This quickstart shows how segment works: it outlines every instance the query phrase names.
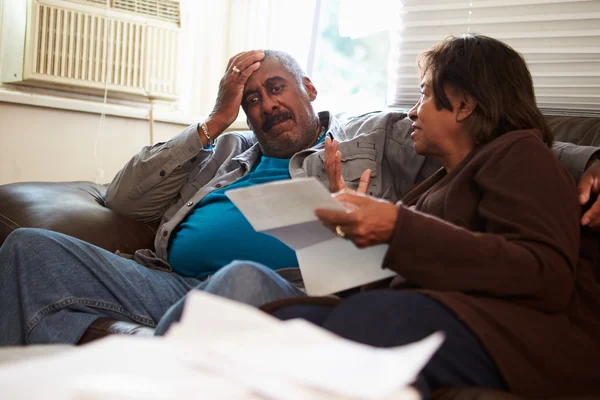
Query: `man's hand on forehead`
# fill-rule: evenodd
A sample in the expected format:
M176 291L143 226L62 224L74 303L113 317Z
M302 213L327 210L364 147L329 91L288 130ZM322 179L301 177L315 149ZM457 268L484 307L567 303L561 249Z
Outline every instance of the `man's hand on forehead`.
M243 94L244 87L249 78L254 72L260 68L261 62L265 56L263 50L254 50L240 53L234 56L229 61L225 73L220 81L218 94L215 105L206 123L211 136L215 138L229 127L235 120L238 116Z
M252 51L243 52L234 56L229 60L226 71L226 75L230 73L237 77L239 80L243 80L244 85L250 75L260 67L260 63L264 58L264 54L263 50L254 50Z

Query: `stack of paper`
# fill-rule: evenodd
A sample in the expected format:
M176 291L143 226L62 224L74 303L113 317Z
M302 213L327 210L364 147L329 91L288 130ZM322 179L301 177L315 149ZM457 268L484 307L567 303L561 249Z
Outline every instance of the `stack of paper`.
M277 400L334 399L389 399L415 400L419 397L413 389L406 389L443 341L442 334L435 334L417 343L392 349L378 349L347 341L300 320L281 322L253 308L201 292L195 292L188 296L182 322L174 327L166 338L111 337L66 353L0 366L0 394L7 399L83 400L182 399L268 399Z
M181 354L187 364L206 370L218 370L222 375L239 382L259 393L273 399L304 399L303 395L293 396L295 392L304 393L306 388L347 398L376 399L387 398L402 391L406 386L413 382L420 371L443 342L443 334L437 333L416 343L390 349L375 348L346 340L302 320L280 321L252 307L229 301L201 292L194 292L188 296L181 323L173 327L168 334L168 339L189 351ZM196 357L197 352L204 352L207 357Z
M360 250L350 241L339 237L322 225L315 215L317 208L345 211L344 206L329 194L327 189L315 178L301 178L275 182L243 188L230 190L225 193L240 210L256 231L271 235L295 250L308 295L328 295L396 275L393 271L382 269L382 264L388 245L380 245Z

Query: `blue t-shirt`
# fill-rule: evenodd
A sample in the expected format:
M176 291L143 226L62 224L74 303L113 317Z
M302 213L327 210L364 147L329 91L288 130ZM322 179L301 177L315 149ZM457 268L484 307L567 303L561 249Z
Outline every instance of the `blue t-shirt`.
M287 267L296 267L298 264L295 252L283 243L269 235L256 232L243 215L224 193L228 190L281 180L290 179L289 170L289 159L274 158L263 156L249 173L228 186L212 192L204 198L179 226L171 239L169 251L169 262L175 272L181 275L202 278L212 274L222 267L235 260L249 260L257 262L275 270Z

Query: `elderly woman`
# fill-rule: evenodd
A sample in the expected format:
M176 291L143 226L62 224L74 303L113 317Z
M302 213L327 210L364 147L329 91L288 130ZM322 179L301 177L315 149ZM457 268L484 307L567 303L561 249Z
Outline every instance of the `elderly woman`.
M341 336L364 343L384 347L406 344L440 330L446 332L446 342L423 371L417 385L425 397L435 388L477 386L500 389L538 398L600 392L600 373L597 367L600 356L600 293L592 266L580 257L580 211L573 180L549 150L553 138L536 104L532 80L524 59L508 45L489 37L469 35L448 39L420 56L421 97L409 114L412 121L415 152L436 158L444 167L412 190L396 205L358 193L342 191L336 197L348 206L348 212L316 211L323 224L360 247L390 243L383 267L394 270L407 281L393 280L385 286L396 290L374 290L350 296L336 305L310 305L294 304L272 308L280 319L303 317Z

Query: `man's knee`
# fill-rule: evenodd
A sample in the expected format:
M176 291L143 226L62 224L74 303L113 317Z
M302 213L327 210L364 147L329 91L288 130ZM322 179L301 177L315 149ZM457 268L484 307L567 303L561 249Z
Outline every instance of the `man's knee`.
M220 269L211 279L214 280L224 280L230 283L238 282L245 285L256 285L260 286L263 283L271 281L275 278L275 273L263 265L249 261L235 261Z
M58 233L36 228L18 228L9 235L0 248L0 258L3 263L3 268L0 268L0 272L4 276L10 275L16 273L23 278L26 275L36 275L45 271L46 267L46 261L56 254L57 237Z
M255 306L259 306L267 302L290 296L290 291L284 283L282 278L268 268L261 265L250 262L246 262L236 261L223 268L213 276L209 280L203 290L227 298Z
M27 247L34 247L44 243L52 236L52 232L43 229L33 228L18 228L9 234L5 241L3 243L1 249L5 251L10 250L21 249Z

